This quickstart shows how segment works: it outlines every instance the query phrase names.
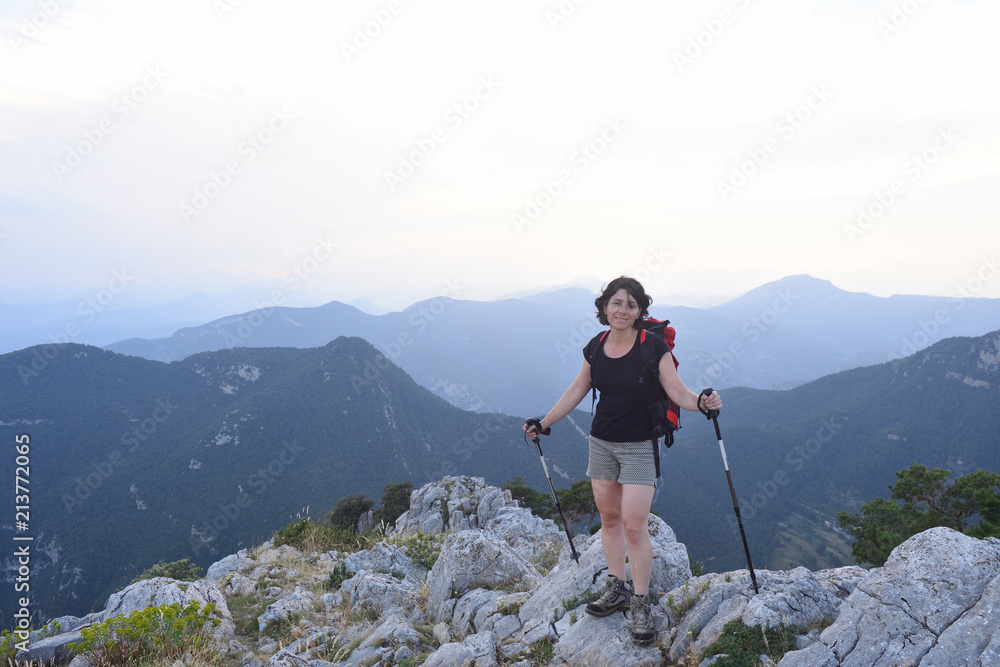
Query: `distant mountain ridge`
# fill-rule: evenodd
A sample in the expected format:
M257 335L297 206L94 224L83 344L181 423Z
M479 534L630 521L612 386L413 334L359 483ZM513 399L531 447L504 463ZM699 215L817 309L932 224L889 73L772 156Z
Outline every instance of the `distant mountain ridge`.
M343 337L318 348L240 348L201 353L170 365L85 346L67 345L24 382L18 372L46 356L45 345L0 356L0 439L9 442L25 432L32 441L32 528L37 548L31 576L39 607L55 612L81 614L154 562L189 557L200 564L264 537L293 519L289 507L320 516L339 498L359 491L375 499L386 482L411 480L417 485L451 474L474 474L498 485L519 475L537 489L548 491L536 454L522 439L520 418L461 411L418 385L383 354L362 339ZM1000 469L1000 331L978 338L950 338L905 359L838 373L786 391L727 389L720 420L754 558L761 567L833 567L849 561L849 537L833 523L837 511L856 511L861 503L885 492L895 473L916 461L965 473L977 468ZM711 570L739 568L743 557L714 433L702 415L685 412L675 446L662 452L663 483L653 507ZM585 477L589 414L579 411L557 425L543 445L558 488ZM14 458L4 457L0 472L13 476ZM5 569L9 581L18 566L8 558Z
M315 308L269 307L216 320L205 325L183 329L166 338L124 340L106 347L114 351L161 361L177 361L197 352L245 346L320 346L340 335L358 336L372 343L421 384L460 408L528 415L546 411L578 373L584 343L602 329L594 316L594 294L583 288L569 288L487 303L440 297L417 303L403 311L374 316L335 301ZM982 334L1000 328L1000 299L964 299L896 296L885 298L839 290L829 282L803 275L785 278L762 286L723 305L704 309L653 304L651 315L671 321L678 333L679 374L690 386L788 388L842 370L906 356L945 337Z
M196 354L172 365L121 355L89 346L67 345L43 365L45 346L0 356L0 436L11 443L19 433L31 436L33 489L31 503L36 551L32 574L39 607L54 611L85 608L164 556L170 560L188 557L202 564L292 520L288 509L312 506L319 516L343 495L360 492L376 499L385 483L410 479L419 485L464 467L489 471L496 484L520 474L537 485L544 482L521 438L520 419L461 411L424 389L364 340L342 337L319 348L243 348ZM1 469L12 477L14 458L4 457ZM20 379L22 370L31 368L27 384Z

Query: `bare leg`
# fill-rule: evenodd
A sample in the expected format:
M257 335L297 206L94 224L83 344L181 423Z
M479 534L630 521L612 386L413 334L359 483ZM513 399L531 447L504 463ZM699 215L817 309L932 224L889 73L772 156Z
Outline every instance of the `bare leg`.
M651 572L652 550L648 526L648 517L655 488L649 485L628 484L621 487L620 503L622 527L627 546L630 571L635 594L640 595L648 595ZM607 546L605 552L607 556Z
M623 487L617 481L592 479L592 486L597 507L600 513L601 521L601 534L602 546L608 566L608 573L625 581L626 536L622 518L622 493Z

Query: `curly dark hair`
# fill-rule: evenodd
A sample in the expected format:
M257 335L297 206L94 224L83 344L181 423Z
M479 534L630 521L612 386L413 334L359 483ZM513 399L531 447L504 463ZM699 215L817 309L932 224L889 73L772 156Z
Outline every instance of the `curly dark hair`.
M594 302L597 309L597 317L602 325L609 325L606 313L606 306L614 294L623 288L634 299L639 307L640 312L633 326L639 328L640 322L648 317L648 309L652 302L652 298L646 294L643 287L638 281L631 277L621 276L611 281Z

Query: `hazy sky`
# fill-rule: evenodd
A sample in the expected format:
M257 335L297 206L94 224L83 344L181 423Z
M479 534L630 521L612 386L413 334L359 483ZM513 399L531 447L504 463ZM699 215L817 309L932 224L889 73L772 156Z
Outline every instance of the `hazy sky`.
M0 303L119 287L123 304L255 284L266 294L349 301L364 294L392 309L439 294L475 300L620 273L639 274L653 294L736 294L787 274L809 273L851 291L945 295L961 287L970 295L1000 297L1000 86L1000 3L993 1L731 0L691 2L580 0L382 0L359 2L304 0L4 0L0 19Z

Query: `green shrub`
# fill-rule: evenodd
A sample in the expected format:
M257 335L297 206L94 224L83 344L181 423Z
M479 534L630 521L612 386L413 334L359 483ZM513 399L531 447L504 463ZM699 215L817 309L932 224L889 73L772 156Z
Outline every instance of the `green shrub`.
M371 547L377 538L374 534L357 535L354 531L339 528L327 523L316 523L305 517L299 521L290 523L276 532L273 538L273 543L275 547L286 544L308 553L315 552L341 551L352 553Z
M3 665L13 665L17 651L15 638L11 630L4 630L0 636L0 659Z
M355 531L357 526L359 517L369 511L375 504L374 500L365 497L363 493L349 495L341 498L326 518L326 522L330 525L344 530Z
M399 663L398 667L418 667L424 664L430 654L425 652L414 656L403 658Z
M269 601L254 595L238 595L227 599L227 605L230 611L237 635L257 635L259 631L259 624L258 617L265 612Z
M190 558L185 558L181 560L168 563L161 561L149 568L133 579L130 583L134 584L139 581L151 579L157 577L166 577L180 581L195 581L199 579L202 568L190 562Z
M530 655L540 664L547 664L554 658L554 646L549 638L544 638L530 645Z
M265 628L260 634L264 636L273 638L283 645L291 643L294 629L302 619L302 614L294 613L285 618L281 618L268 622Z
M158 657L177 658L184 654L205 648L208 643L208 635L204 627L206 623L216 626L222 621L211 616L215 605L209 602L202 610L197 602L192 602L183 607L178 603L133 611L127 616L119 614L96 626L81 629L82 641L69 646L71 650L81 654L95 667L105 667L131 665Z
M798 628L782 625L765 629L758 625L751 627L745 625L739 618L725 624L717 641L705 648L700 657L704 660L715 655L726 655L713 664L717 667L757 667L761 665L760 656L765 654L777 662L789 651L796 647L796 634L802 631Z
M274 534L273 541L274 546L277 547L287 544L291 546L296 546L301 544L304 536L314 525L308 517L303 517L300 521L290 523L280 529Z
M335 590L339 589L343 582L352 576L347 570L345 563L340 563L340 565L333 568L329 575L328 581L325 584L325 588L329 590Z
M384 523L390 525L394 525L398 517L410 508L410 497L414 487L413 483L408 480L402 483L389 482L383 487L381 503L375 512L374 518L376 523Z
M402 547L407 556L429 570L433 567L439 555L446 536L442 534L431 535L431 534L420 533L416 535L406 539L403 543Z

